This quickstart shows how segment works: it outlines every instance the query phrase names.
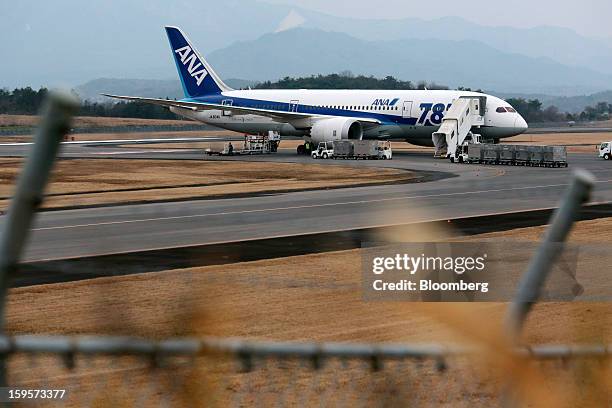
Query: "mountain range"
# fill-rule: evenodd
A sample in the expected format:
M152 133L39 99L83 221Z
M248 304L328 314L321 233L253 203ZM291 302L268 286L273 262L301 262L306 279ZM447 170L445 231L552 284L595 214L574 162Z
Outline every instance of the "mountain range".
M531 57L546 57L562 64L589 68L612 75L612 42L607 39L588 38L566 28L547 26L528 28L518 28L502 26L488 26L476 24L457 17L446 17L430 20L411 18L392 20L360 20L331 16L300 10L299 14L304 16L305 22L300 26L333 31L341 31L360 39L376 41L394 39L433 39L457 41L469 40L476 41L505 52L525 55Z
M7 57L0 66L0 87L65 85L75 86L96 78L135 78L163 80L174 77L175 66L171 59L162 27L167 24L181 26L204 54L208 55L223 76L257 80L276 80L279 76L324 73L346 70L379 76L395 75L404 80L428 80L451 85L461 85L507 92L545 93L560 97L587 94L612 89L612 46L609 41L582 36L569 29L556 27L536 27L528 29L479 25L456 17L446 17L429 20L414 18L391 20L369 20L332 16L304 9L250 0L225 0L221 2L204 2L189 0L133 0L116 5L105 0L56 0L52 2L22 0L0 3L0 13L3 17L0 33L7 41L0 42L0 54Z
M301 76L321 73L325 74L349 70L356 74L380 76L392 75L400 79L421 80L443 84L452 87L462 86L507 92L542 93L557 95L573 95L600 91L612 88L612 74L606 74L587 68L564 65L546 57L530 57L519 54L504 52L478 41L468 40L457 41L433 39L424 40L414 39L383 41L365 41L343 33L301 28L296 28L278 33L266 34L256 40L237 42L230 46L209 54L209 60L219 74L225 77L259 80L274 79L286 76Z

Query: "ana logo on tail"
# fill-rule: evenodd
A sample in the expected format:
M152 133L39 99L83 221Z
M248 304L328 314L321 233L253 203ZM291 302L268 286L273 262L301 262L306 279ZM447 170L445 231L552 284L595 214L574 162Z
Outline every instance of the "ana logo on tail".
M196 81L199 87L208 74L206 70L198 59L196 55L188 45L181 48L175 50L174 52L179 55L181 62L186 68L189 73Z

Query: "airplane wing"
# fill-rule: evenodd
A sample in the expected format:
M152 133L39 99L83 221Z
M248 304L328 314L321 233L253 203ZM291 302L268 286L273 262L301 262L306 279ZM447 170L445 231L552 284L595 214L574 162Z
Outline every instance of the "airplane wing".
M238 141L245 140L241 137L233 137L205 137L183 138L162 138L140 139L120 139L98 140L66 141L60 143L63 145L76 145L99 146L138 145L136 144L176 144L187 143L210 142ZM34 142L9 142L7 143L0 143L0 147L12 147L29 146L34 144Z
M295 112L285 112L254 108L241 107L235 106L217 104L202 102L191 102L139 97L112 95L110 94L101 94L111 98L151 104L168 107L176 107L195 111L210 110L221 110L230 111L236 114L243 115L249 114L263 116L282 121L290 122L295 120L318 117L317 115ZM366 127L375 126L382 124L379 120L371 118L353 118Z

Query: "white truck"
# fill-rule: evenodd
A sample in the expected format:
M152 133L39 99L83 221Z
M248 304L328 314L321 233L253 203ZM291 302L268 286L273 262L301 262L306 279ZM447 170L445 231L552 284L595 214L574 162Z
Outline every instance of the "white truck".
M599 150L599 157L604 159L607 160L611 160L612 158L612 141L610 142L604 142L600 145Z
M320 142L317 148L313 151L312 150L311 157L314 159L325 159L332 158L334 154L334 151L333 142Z
M392 160L392 151L390 142L386 141L368 140L342 140L331 142L321 142L315 151L312 152L312 158L317 159L321 158L326 159L330 158L337 159L353 159Z

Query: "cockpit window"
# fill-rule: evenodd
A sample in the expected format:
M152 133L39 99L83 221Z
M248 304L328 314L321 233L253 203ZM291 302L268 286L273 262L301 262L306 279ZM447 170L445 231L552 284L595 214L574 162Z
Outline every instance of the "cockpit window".
M514 108L510 107L507 107L506 110L511 113L515 113L517 112Z
M497 113L505 113L507 112L506 108L502 107L498 107L496 110Z

